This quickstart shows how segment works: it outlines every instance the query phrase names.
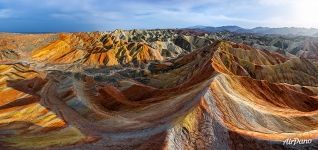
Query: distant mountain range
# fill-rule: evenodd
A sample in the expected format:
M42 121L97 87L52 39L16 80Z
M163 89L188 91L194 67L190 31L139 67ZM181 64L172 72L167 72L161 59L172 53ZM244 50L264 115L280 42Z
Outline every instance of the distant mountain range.
M313 36L318 37L318 29L314 28L308 28L288 27L276 28L262 27L258 27L250 29L243 28L238 26L223 26L219 27L201 26L200 25L198 26L189 27L189 29L194 29L201 30L209 32L228 32L247 33L266 34L272 34L287 35L306 36Z

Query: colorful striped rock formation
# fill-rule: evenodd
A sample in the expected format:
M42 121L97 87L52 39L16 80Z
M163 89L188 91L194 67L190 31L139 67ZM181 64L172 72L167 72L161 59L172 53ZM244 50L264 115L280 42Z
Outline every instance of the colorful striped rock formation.
M255 48L251 46L220 40L209 35L179 30L134 30L128 31L116 30L112 32L41 34L0 34L0 149L47 149L51 150L124 149L158 150L165 149L171 150L212 149L317 149L318 127L318 67L311 58L292 56ZM288 139L306 140L307 143L292 144Z

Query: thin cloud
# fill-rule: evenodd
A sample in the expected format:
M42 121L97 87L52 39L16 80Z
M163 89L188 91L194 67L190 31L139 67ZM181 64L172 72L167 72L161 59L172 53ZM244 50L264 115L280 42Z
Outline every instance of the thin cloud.
M13 10L7 9L0 9L0 19L3 18L7 18L11 17L12 11Z
M65 31L78 29L87 31L96 30L110 30L120 28L128 29L137 28L165 28L186 27L196 25L207 25L211 26L232 25L236 25L244 27L269 26L275 27L288 26L303 26L318 27L317 19L315 19L315 15L307 15L311 13L317 15L316 9L310 9L310 11L300 7L309 7L311 3L316 4L314 0L225 0L162 0L158 1L142 0L131 1L129 0L65 0L30 0L26 1L18 0L5 0L0 2L0 18L5 20L0 25L0 29L9 29L13 31L19 26L19 30L31 31L35 29L41 29L44 31L54 30L55 31ZM32 25L33 22L38 22L41 21L41 27L36 24ZM30 25L28 27L22 26L23 23Z

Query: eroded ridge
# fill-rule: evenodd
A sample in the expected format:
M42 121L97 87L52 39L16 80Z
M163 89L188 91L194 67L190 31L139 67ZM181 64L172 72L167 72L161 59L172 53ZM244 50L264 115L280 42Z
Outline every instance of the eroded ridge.
M318 94L318 67L305 58L287 56L265 50L259 50L247 45L209 39L206 35L199 35L171 30L127 31L116 30L108 33L68 33L47 35L38 37L32 50L24 50L28 45L23 42L20 50L1 51L0 80L0 148L13 149L41 148L54 149L265 149L285 149L289 147L281 142L288 138L313 139L312 143L301 147L316 147ZM14 47L7 42L4 47Z

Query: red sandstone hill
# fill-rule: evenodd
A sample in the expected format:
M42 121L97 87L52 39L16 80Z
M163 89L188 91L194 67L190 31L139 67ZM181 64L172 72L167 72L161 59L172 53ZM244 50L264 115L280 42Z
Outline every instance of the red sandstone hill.
M318 67L305 57L292 57L265 50L259 50L247 45L224 41L215 41L207 39L205 35L188 32L176 32L172 30L128 31L118 30L110 33L70 33L43 35L0 35L0 58L0 149L173 149L287 149L292 147L283 144L284 139L314 139L310 144L298 145L300 149L317 147L318 116Z

